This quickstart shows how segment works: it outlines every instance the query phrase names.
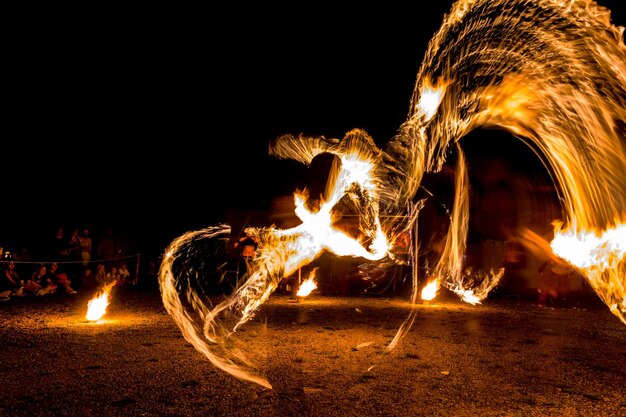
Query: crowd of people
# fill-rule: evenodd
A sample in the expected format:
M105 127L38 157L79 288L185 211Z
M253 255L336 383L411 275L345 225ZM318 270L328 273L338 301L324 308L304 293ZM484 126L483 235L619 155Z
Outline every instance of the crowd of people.
M19 253L4 252L0 247L0 301L9 301L12 297L39 296L62 293L72 295L83 289L87 290L97 288L114 281L119 285L127 285L136 283L138 268L139 255L127 255L124 247L115 236L112 229L107 230L94 244L89 229L75 229L70 236L66 237L64 229L59 226L45 254L46 260L41 262L31 260L28 251L23 250ZM134 268L129 269L129 261L133 261Z

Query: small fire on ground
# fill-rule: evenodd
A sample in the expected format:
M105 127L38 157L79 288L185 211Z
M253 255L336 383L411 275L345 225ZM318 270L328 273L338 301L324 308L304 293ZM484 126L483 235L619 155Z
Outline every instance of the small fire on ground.
M112 288L118 281L114 281L107 284L97 293L97 295L88 302L88 308L86 318L89 321L97 321L101 319L104 315L109 304L109 300L110 294Z
M315 281L315 275L318 268L316 267L310 272L309 276L300 286L296 296L300 297L304 297L309 296L311 292L317 288L317 285Z

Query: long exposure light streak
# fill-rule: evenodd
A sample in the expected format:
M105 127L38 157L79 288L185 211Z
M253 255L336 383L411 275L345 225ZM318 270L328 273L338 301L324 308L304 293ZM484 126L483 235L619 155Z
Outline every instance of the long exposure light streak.
M554 182L563 212L552 242L540 242L541 238L529 231L519 230L520 240L548 250L580 271L614 315L626 324L626 230L626 50L623 39L624 28L612 25L609 10L589 0L461 0L455 3L430 41L415 82L407 118L381 151L366 132L355 128L342 139L286 135L270 143L270 155L307 164L322 153L335 154L337 162L329 178L324 198L308 195L307 189L294 192L296 214L302 223L291 229L250 227L246 230L261 242L251 266L229 296L213 302L197 287L210 278L199 259L204 241L213 241L230 235L229 225L219 225L187 233L174 240L165 251L159 277L164 305L190 343L218 367L239 378L272 387L259 369L236 348L236 333L271 295L282 279L317 259L324 252L376 261L394 258L393 244L399 234L411 232L421 205L415 199L425 173L438 173L452 151L458 156L453 202L442 252L428 278L434 284L428 288L446 287L471 304L479 304L497 284L504 271L471 271L463 261L468 231L468 174L460 139L479 127L498 128L509 132L533 150ZM358 214L358 232L350 232L336 226L344 206ZM410 316L388 348L394 347L412 322ZM413 302L416 302L417 268L413 268ZM311 200L320 202L316 205L306 204Z

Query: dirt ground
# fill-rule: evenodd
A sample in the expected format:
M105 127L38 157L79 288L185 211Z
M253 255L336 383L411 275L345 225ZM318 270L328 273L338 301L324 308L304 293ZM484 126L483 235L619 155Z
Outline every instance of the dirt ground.
M402 298L313 296L298 303L289 302L286 296L272 296L253 320L239 331L247 356L257 364L272 385L272 389L238 379L214 366L188 343L164 309L158 291L115 288L108 311L100 324L85 321L87 302L94 294L60 295L14 299L0 304L0 416L587 416L626 416L626 326L603 305L594 304L543 308L522 300L489 300L475 307L453 299L417 305L415 322L393 351L385 350L409 315L410 304Z

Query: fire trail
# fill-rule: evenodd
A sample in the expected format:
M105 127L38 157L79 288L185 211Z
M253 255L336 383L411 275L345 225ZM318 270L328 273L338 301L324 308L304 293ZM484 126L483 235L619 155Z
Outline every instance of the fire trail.
M424 202L415 198L426 173L438 173L452 152L456 156L455 188L443 250L428 277L438 286L444 286L472 304L480 303L497 284L504 271L470 271L463 262L468 234L469 204L468 170L460 140L476 128L496 128L505 130L527 145L544 165L556 187L563 214L555 223L555 238L548 243L529 230L519 229L517 238L529 247L542 248L580 270L596 293L622 322L626 323L626 53L623 38L624 28L612 25L610 11L589 0L461 0L455 3L430 41L414 84L407 118L381 151L366 131L355 129L340 139L287 135L270 143L271 156L293 159L307 165L320 153L334 153L336 162L322 198L308 195L307 189L294 192L296 212L302 224L292 229L248 228L260 240L259 250L241 285L224 299L212 303L202 289L212 277L208 274L207 243L230 234L229 225L220 225L186 233L173 241L165 251L159 278L164 305L191 344L217 366L239 378L272 387L250 359L242 356L236 346L236 331L249 320L277 287L280 280L328 251L340 256L361 257L371 261L394 260L393 242L399 234L410 232ZM344 211L358 214L358 231L347 231L336 224ZM393 348L413 322L412 312L388 348ZM412 302L417 301L418 268L414 268Z

